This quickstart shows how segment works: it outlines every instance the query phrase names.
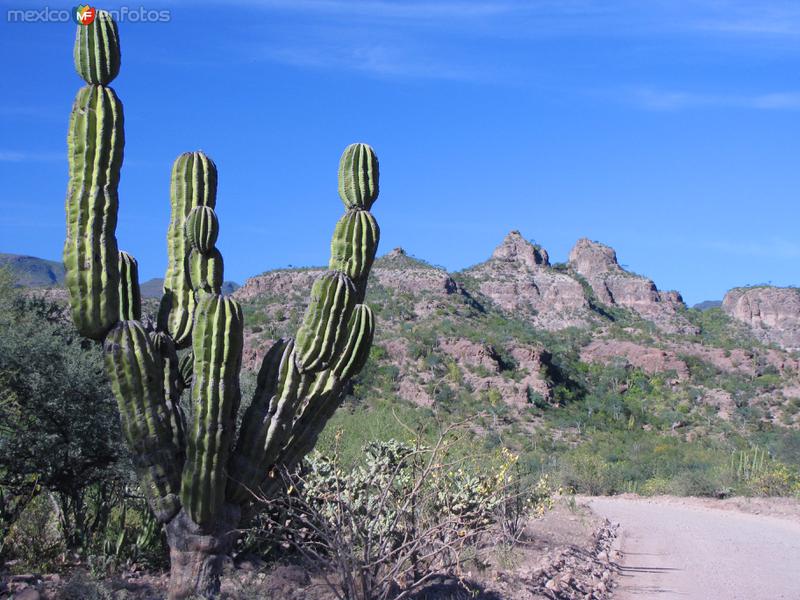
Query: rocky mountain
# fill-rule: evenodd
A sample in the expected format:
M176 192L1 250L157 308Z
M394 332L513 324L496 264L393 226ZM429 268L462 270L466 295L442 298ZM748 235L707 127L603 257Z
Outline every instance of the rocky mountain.
M64 285L64 267L60 262L52 261L34 257L21 255L0 253L0 267L9 268L16 278L17 285L24 287L51 287Z
M672 392L716 412L720 419L731 419L747 405L768 421L797 425L800 402L800 358L778 340L754 333L755 317L731 312L732 298L726 298L726 312L714 307L704 311L687 308L678 292L659 290L652 280L621 268L613 248L585 239L578 240L565 263L551 264L548 252L512 230L485 262L453 274L395 249L375 261L366 300L374 308L379 324L373 356L362 381L372 397L396 398L418 406L489 406L501 403L516 426L532 426L529 412L532 407L564 405L589 373L601 374L609 369L640 373L663 383ZM253 370L273 339L293 333L302 316L310 287L323 268L275 270L249 279L234 295L244 303L247 327L245 364ZM794 331L800 311L786 296L768 303L765 296L758 314L767 331Z
M757 286L745 288L735 288L726 293L722 305L725 313L748 326L759 339L768 343L774 343L790 350L800 350L800 288L783 288L767 286Z
M584 326L592 320L593 313L582 283L568 273L552 267L546 250L525 240L518 231L512 231L494 251L488 261L465 270L461 274L473 282L476 289L503 310L529 319L534 326L548 330L556 330L574 326Z
M581 238L570 252L568 264L573 271L584 278L589 284L596 298L603 304L630 309L668 333L697 334L696 328L691 325L681 313L686 308L680 293L675 291L659 291L653 281L626 271L619 265L614 249L600 243Z

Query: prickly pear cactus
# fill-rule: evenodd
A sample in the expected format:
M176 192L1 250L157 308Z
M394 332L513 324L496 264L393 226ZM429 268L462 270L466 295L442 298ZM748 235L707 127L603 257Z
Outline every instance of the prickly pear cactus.
M173 165L170 195L172 214L167 233L168 264L156 328L143 322L136 259L117 248L118 187L124 144L122 105L109 85L120 69L120 51L116 24L101 10L92 25L79 25L74 54L76 69L88 84L79 90L71 113L68 137L69 166L64 257L73 320L81 335L103 342L105 364L119 408L123 433L131 450L142 489L155 516L166 528L172 563L169 598L216 597L224 555L231 550L241 507L251 501L253 492L272 493L276 479L268 476L278 466L292 467L313 447L322 428L341 402L343 389L367 361L375 327L374 315L363 302L368 276L379 242L379 228L369 210L378 193L378 160L370 146L356 143L345 150L339 167L339 192L347 210L334 229L329 268L314 284L309 305L295 339L278 340L262 361L255 393L236 433L244 323L238 301L222 295L223 258L216 246L220 224L216 214L217 168L203 152L182 153ZM191 390L189 424L179 402L185 389Z

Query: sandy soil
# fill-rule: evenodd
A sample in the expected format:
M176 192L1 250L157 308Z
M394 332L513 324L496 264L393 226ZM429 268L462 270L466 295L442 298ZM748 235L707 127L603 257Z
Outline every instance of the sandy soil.
M642 498L627 495L622 497L603 497L582 499L598 514L620 524L616 543L622 555L614 600L674 599L691 600L796 600L800 597L800 502L783 499L734 499L719 501L703 499L666 497Z

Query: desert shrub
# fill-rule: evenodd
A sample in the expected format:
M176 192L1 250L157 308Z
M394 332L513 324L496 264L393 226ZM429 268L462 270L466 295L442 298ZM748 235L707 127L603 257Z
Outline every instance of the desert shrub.
M749 449L733 452L724 474L725 478L735 490L742 494L762 496L791 496L800 494L800 471L783 463L769 455L765 448L755 446Z
M74 330L62 307L45 300L26 297L13 288L6 275L0 275L0 506L0 537L19 518L27 502L43 493L54 499L65 543L69 550L85 550L91 545L93 537L104 530L112 507L116 505L132 476L119 428L118 412L104 374L100 348L83 341Z
M671 480L663 477L653 477L648 479L638 488L638 492L642 495L648 496L663 495L674 493L674 488Z
M598 495L610 493L614 490L610 465L598 454L582 451L577 451L566 456L562 462L559 474L561 485L576 492Z
M710 468L697 468L699 469L686 470L679 473L674 477L671 486L671 493L681 496L694 496L711 497L719 495L721 490L723 489L719 478L714 470Z
M800 495L800 478L797 472L792 470L785 465L779 463L770 464L763 472L754 477L750 483L750 489L755 495L764 496L796 496Z
M5 545L4 552L20 561L23 568L34 565L44 570L52 569L58 558L66 549L58 516L58 504L55 498L49 493L41 493L28 502L16 520L10 525L4 541Z
M301 474L285 473L286 492L279 500L265 501L269 519L261 524L285 546L294 548L305 560L320 568L337 598L350 600L407 599L438 576L461 577L463 564L479 554L479 540L497 524L516 535L522 521L549 508L550 492L546 481L530 489L516 475L517 456L505 450L488 459L466 458L452 449L459 444L458 426L450 426L430 445L416 435L411 443L393 440L365 444L361 462L353 466L342 466L335 448L331 455L316 453L307 458Z

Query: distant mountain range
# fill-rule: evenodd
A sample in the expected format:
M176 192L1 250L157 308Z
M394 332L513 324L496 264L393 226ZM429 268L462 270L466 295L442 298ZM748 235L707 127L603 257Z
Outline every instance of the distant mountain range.
M692 306L692 308L703 311L713 308L718 308L722 306L722 301L718 300L707 300L696 304Z
M18 286L25 287L51 287L64 285L64 268L62 263L29 256L0 253L0 267L8 267L16 276Z
M35 257L14 254L0 253L0 267L8 267L16 275L16 284L21 287L45 288L52 287L63 287L65 270L62 263ZM140 284L141 293L144 298L159 298L163 292L163 278L153 278ZM240 287L238 283L231 281L226 281L223 285L223 293L230 294Z

